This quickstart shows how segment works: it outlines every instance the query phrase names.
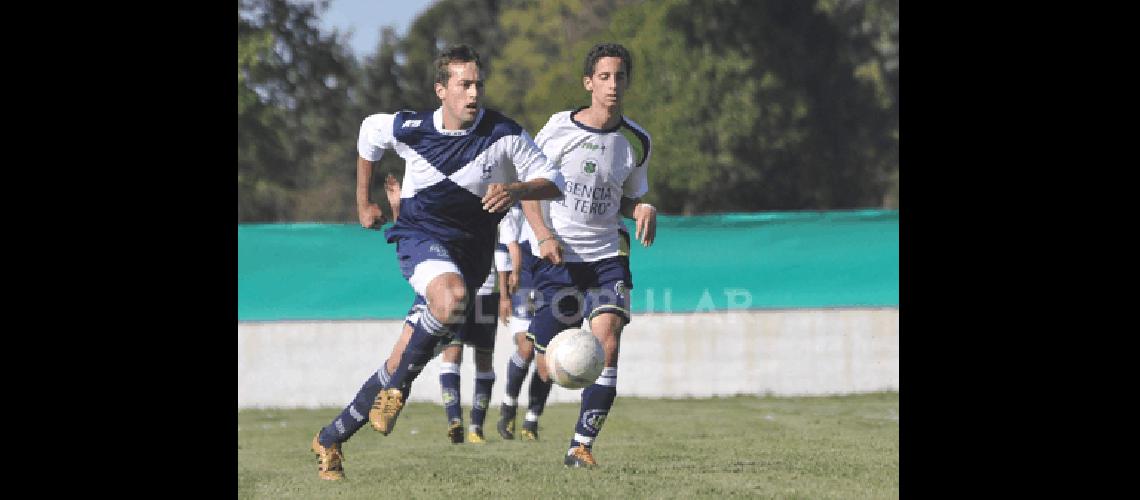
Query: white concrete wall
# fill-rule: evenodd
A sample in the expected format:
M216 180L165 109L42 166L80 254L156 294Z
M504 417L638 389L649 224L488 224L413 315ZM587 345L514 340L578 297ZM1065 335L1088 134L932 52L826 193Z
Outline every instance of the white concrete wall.
M701 397L741 394L810 395L899 390L899 313L897 308L719 312L700 314L638 314L623 334L618 379L618 396ZM400 332L402 321L330 321L322 322L238 322L238 407L344 407L365 380L384 362ZM494 365L497 376L492 397L492 409L501 402L506 380L505 366L514 346L506 327L499 326ZM411 401L441 402L438 358L430 361L412 387ZM473 353L468 347L461 370L461 396L464 405L470 405L474 376ZM580 391L554 386L548 402L578 402ZM522 405L527 402L527 384L519 395Z

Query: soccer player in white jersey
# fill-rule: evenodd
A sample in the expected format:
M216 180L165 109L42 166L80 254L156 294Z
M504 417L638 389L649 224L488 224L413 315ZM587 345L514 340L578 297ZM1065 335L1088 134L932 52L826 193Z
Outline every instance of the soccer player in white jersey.
M633 286L629 265L629 241L622 236L622 216L636 220L636 238L648 248L656 237L656 208L639 200L648 192L647 170L651 151L650 134L622 114L622 101L632 75L632 60L627 49L615 43L596 44L586 55L582 83L591 96L590 106L554 114L536 136L536 141L553 164L557 165L565 181L562 199L546 202L523 201L522 207L536 239L531 249L538 258L531 271L541 298L529 329L537 352L536 361L539 377L549 380L543 355L550 340L562 330L579 326L584 316L605 350L605 368L595 383L583 389L579 416L563 462L570 467L591 467L597 465L591 450L615 399L620 333L630 319L628 292Z
M406 162L399 219L385 232L388 243L395 243L400 269L414 290L427 304L406 344L399 342L393 348L401 351L399 363L391 374L385 365L367 378L350 404L314 437L311 446L318 459L318 476L326 480L344 479L342 445L368 420L374 429L387 436L406 401L411 384L442 340L450 340L454 326L463 323L473 302L469 300L490 271L498 223L505 211L519 201L560 198L561 179L556 168L517 123L497 112L482 108L483 78L478 53L463 44L448 49L437 59L435 91L442 105L434 111L372 114L363 121L358 138L357 181L356 200L360 225L366 228L379 228L384 221L379 206L371 201L370 187L373 168L386 149L394 149Z

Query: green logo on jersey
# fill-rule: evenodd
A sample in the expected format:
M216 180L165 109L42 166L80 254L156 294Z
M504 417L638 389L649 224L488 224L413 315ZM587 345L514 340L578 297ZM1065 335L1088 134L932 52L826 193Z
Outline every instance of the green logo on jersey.
M594 160L586 160L583 164L583 168L586 173L595 173L597 164Z

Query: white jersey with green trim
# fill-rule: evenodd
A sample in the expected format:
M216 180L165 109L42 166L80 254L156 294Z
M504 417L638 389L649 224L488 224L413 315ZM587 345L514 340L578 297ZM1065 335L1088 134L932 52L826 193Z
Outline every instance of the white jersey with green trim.
M623 226L620 211L621 197L638 199L648 192L647 170L651 151L650 135L625 115L616 127L606 130L597 129L584 125L573 117L585 107L574 111L565 111L554 114L535 137L535 142L550 161L562 174L565 184L561 186L564 196L560 199L540 202L546 221L562 243L564 260L568 262L591 262L620 255L628 255L628 247L623 244L618 232ZM531 248L534 255L540 256L540 248L532 242Z

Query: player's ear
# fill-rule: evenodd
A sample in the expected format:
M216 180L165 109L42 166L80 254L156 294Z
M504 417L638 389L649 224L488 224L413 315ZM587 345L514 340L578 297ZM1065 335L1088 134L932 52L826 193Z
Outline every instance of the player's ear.
M583 85L585 89L589 92L592 92L592 82L590 77L588 76L583 76Z
M437 96L441 101L445 98L446 92L446 88L438 82L434 84L435 92Z

